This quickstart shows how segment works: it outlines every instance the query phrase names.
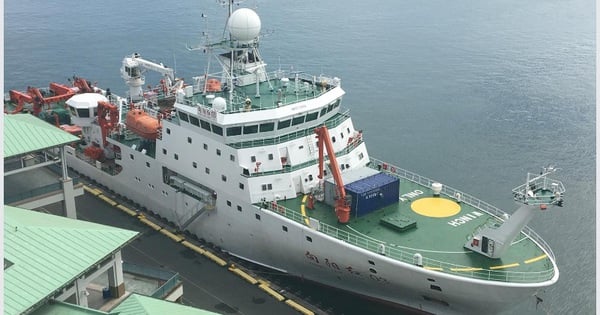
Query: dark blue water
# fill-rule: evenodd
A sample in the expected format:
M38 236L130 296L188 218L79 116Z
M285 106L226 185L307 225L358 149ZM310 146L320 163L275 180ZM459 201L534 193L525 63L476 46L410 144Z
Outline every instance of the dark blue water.
M595 86L595 2L591 0L554 1L377 1L308 1L247 1L244 6L257 7L265 34L262 44L263 56L272 67L291 68L340 77L347 94L342 105L351 110L356 127L363 129L370 154L477 196L510 212L515 208L509 191L524 181L525 171L538 171L541 166L553 163L563 169L558 175L568 189L565 207L538 215L530 225L551 245L557 258L561 274L559 282L539 295L545 300L537 309L533 297L507 314L594 314L595 304ZM225 11L210 1L65 1L5 1L5 73L4 91L35 86L47 86L50 81L64 82L73 75L79 75L123 95L126 89L119 73L122 57L134 52L176 68L178 76L188 79L204 71L205 55L187 51L184 44L199 44L201 32L207 27L219 35ZM333 297L313 297L339 313L356 314L378 309L345 306L347 298L333 293ZM314 289L294 282L301 291ZM199 17L202 12L209 16L207 22Z

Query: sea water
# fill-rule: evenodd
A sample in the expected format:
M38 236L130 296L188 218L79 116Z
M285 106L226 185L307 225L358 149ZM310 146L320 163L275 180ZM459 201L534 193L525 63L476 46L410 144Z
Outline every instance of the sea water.
M552 247L560 270L560 279L556 285L539 293L544 302L537 305L533 296L506 314L593 314L595 303L595 39L595 2L591 0L541 1L440 1L322 1L247 1L241 5L257 9L262 21L262 54L270 67L339 77L346 92L342 105L350 110L356 127L363 130L370 154L478 197L511 213L517 206L512 202L511 189L524 182L527 171L536 172L551 163L562 169L555 177L563 181L567 189L564 207L538 214L530 224ZM188 81L206 70L206 55L185 48L202 43L202 32L208 30L213 40L222 35L225 10L211 1L65 1L8 0L4 4L4 90L47 86L52 80L64 83L75 74L123 96L127 90L118 72L124 56L137 52L147 59L161 61ZM318 303L338 314L384 313L390 310L337 292L290 280L290 284ZM148 83L155 84L159 77L148 74Z

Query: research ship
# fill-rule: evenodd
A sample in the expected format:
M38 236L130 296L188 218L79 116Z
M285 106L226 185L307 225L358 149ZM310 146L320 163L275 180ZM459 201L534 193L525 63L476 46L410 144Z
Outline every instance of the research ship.
M10 91L4 113L18 114L26 110L82 138L80 142L66 148L67 164L76 172L90 178L159 217L239 258L288 274L383 302L406 306L418 312L440 314L489 314L503 311L527 299L534 299L538 291L556 283L559 277L555 256L546 242L526 225L535 215L563 205L565 189L560 181L549 178L558 168L549 166L527 176L511 193L517 208L511 215L468 194L369 155L361 130L355 126L348 110L341 105L344 93L340 78L279 69L269 71L258 49L262 23L256 11L246 8L233 9L233 1L227 3L228 18L222 38L190 49L204 51L210 60L206 69L189 83L175 77L174 70L137 53L125 57L120 72L130 90L123 98L75 76L69 84L51 83L49 89L28 88L26 92ZM145 72L157 72L163 77L157 86L145 87Z

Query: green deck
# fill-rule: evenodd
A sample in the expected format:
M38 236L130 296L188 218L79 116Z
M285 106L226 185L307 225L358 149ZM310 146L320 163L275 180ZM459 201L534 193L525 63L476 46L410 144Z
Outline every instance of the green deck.
M372 251L379 253L383 250L387 256L413 264L413 256L416 252L422 255L424 268L470 277L489 280L528 283L550 280L554 274L552 261L540 247L531 239L535 238L544 245L537 235L527 228L525 232L532 233L532 238L527 237L522 232L502 259L492 259L470 251L463 247L469 237L480 225L500 223L499 219L469 204L471 203L498 210L481 201L461 193L460 213L447 217L431 217L419 214L412 210L411 203L419 199L432 197L433 193L428 185L421 185L416 182L430 182L430 180L394 167L394 173L400 177L409 175L416 181L400 178L400 196L418 190L424 193L412 198L405 198L397 203L361 217L352 217L347 225L338 224L333 208L321 202L315 202L315 209L308 209L302 197L280 201L279 205L285 207L285 211L277 212L304 224L309 224L308 216L319 221L319 231ZM445 187L440 198L453 199L443 194L454 190ZM461 224L457 224L460 220L452 221L462 217L472 219Z

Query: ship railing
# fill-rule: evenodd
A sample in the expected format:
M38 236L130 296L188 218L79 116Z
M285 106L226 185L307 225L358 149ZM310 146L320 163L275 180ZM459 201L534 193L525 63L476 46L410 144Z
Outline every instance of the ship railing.
M503 220L503 218L509 214L481 200L463 192L443 184L443 186L441 193L453 199L458 199L463 203L467 204L483 211L495 217L499 220ZM407 180L426 187L430 187L435 181L428 178L409 171L374 158L371 159L370 167ZM549 245L535 232L528 226L525 226L522 230L522 233L528 237L544 250L549 257L553 260L555 260L554 254Z
M341 85L340 79L323 75L315 76L302 72L296 72L281 70L276 70L271 72L266 73L266 77L271 79L269 84L278 88L284 88L281 79L286 78L290 80L286 88L286 96L280 99L280 106L285 106L289 104L307 100L315 98ZM275 108L278 104L256 104L251 108L247 108L245 105L246 98L255 99L255 94L248 95L242 88L237 88L232 91L232 104L223 112L227 114L255 111ZM222 73L215 73L204 76L194 77L193 93L199 93L203 92L206 78L222 77ZM200 106L208 108L212 107L197 100L199 99L192 97L185 97L177 100L181 103L190 106ZM270 93L278 93L277 90Z
M237 149L250 148L259 146L272 145L282 143L314 134L314 127L304 129L290 133L280 136L271 138L259 139L233 143L230 143L229 146ZM346 110L337 114L323 123L329 129L331 129L338 126L345 121L350 117L349 110Z
M550 280L554 275L554 269L550 268L546 270L537 272L520 272L484 269L454 264L425 257L423 257L423 268L436 271L479 279L493 281L514 282L527 283ZM408 264L415 264L415 257L416 251L408 251L365 237L338 228L322 222L318 222L318 225L311 227L327 235L347 243L381 255L383 255ZM261 208L268 209L302 225L307 225L311 224L308 217L275 202L263 202Z

